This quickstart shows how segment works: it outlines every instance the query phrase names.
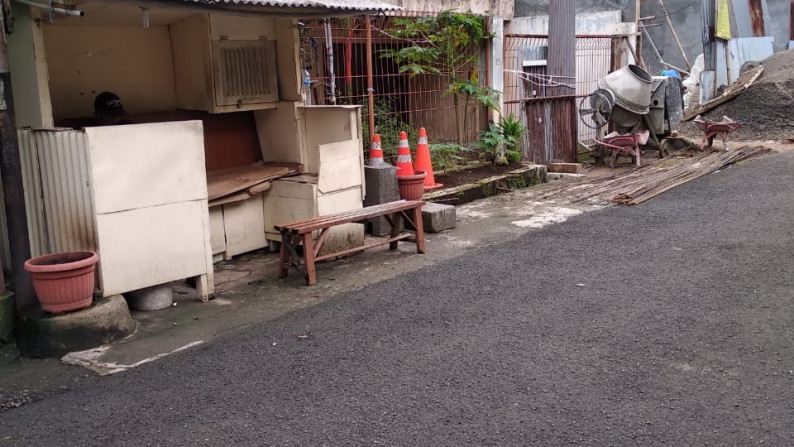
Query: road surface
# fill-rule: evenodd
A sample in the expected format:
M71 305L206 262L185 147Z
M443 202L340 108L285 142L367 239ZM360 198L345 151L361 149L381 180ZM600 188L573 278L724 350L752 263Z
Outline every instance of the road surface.
M113 445L432 446L618 445L701 446L792 445L794 432L794 152L767 156L699 179L636 207L612 207L532 232L514 242L477 251L348 294L122 374L92 380L0 415L0 445L109 446Z

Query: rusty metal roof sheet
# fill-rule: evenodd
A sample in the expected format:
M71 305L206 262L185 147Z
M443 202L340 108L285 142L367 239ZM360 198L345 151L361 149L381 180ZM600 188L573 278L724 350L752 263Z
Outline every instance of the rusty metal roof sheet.
M386 11L401 10L401 7L393 4L382 1L370 0L181 0L184 2L197 4L207 6L239 6L251 8L256 7L309 9L328 9L340 11Z

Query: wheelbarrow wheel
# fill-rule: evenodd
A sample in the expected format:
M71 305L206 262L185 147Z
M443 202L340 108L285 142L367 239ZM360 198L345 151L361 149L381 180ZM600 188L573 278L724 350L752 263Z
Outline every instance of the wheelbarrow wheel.
M707 145L706 147L712 147L714 139L713 135L712 137L708 138Z

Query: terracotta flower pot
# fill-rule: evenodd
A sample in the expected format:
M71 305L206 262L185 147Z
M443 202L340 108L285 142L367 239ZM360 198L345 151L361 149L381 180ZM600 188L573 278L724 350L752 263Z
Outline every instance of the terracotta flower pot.
M76 251L51 254L33 258L25 262L24 267L31 277L36 294L43 310L53 313L59 313L82 309L91 305L93 299L95 266L98 261L98 254L88 251Z
M401 198L405 200L421 200L422 196L424 193L424 181L427 175L426 171L417 170L414 175L402 176L397 175L399 193Z

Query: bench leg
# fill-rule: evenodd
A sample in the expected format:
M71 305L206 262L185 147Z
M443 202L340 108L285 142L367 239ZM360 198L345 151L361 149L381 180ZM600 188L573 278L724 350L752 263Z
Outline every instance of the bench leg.
M310 232L303 235L304 254L303 255L305 265L307 285L310 286L316 284L316 278L314 248L314 240L311 232Z
M425 245L423 225L422 214L421 207L416 207L414 211L415 236L417 248L417 253L424 254L425 252Z
M399 212L391 215L390 219L387 218L387 221L391 224L390 237L393 238L399 236L400 232L400 222L401 216ZM389 244L389 250L396 250L398 247L398 241L394 241Z
M280 245L280 263L279 278L286 278L288 275L288 267L289 257L288 246L290 243L290 235L282 233L282 241Z

